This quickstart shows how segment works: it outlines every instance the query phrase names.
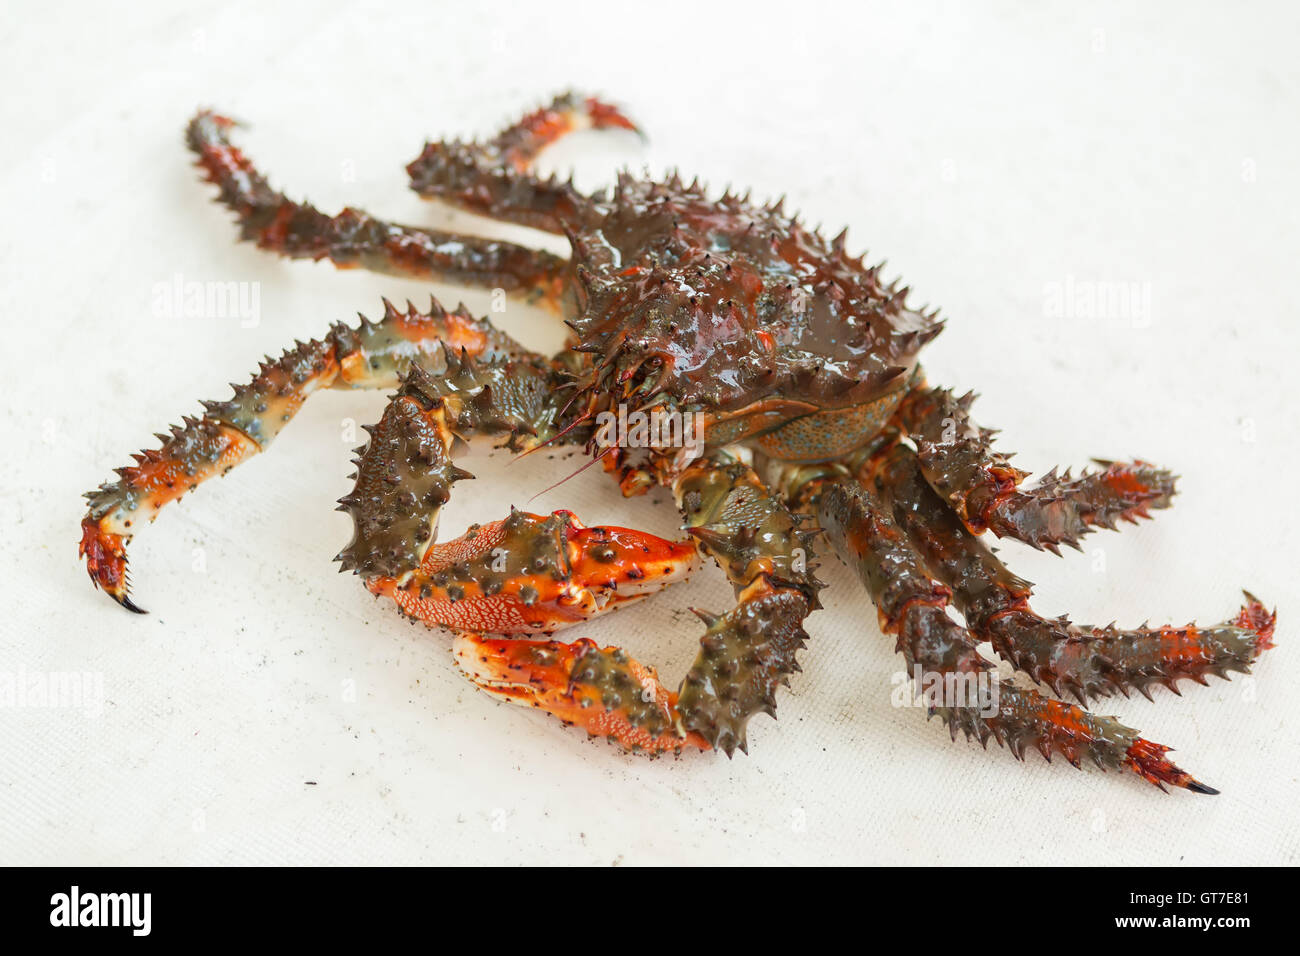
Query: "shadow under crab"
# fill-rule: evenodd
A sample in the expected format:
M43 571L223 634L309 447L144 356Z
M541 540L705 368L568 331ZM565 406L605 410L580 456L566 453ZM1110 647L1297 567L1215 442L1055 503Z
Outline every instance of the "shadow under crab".
M746 723L759 710L775 716L776 690L797 670L806 617L821 605L812 545L821 539L858 572L911 670L943 676L984 675L992 665L975 650L981 641L1058 697L1004 683L992 709L944 699L933 706L955 734L1003 743L1019 758L1030 748L1203 793L1215 793L1170 762L1163 747L1059 697L1080 701L1246 669L1270 643L1275 620L1253 596L1235 619L1211 627L1097 628L1039 616L1029 607L1030 585L1007 570L978 538L984 531L1051 550L1171 503L1175 478L1148 463L1108 463L1075 478L1053 472L1032 489L969 416L971 401L925 383L917 354L943 327L936 314L909 307L907 292L846 251L844 232L829 241L781 209L729 193L712 199L699 184L621 176L613 190L593 195L531 169L540 150L575 128L635 128L616 108L567 93L484 143L431 143L407 169L416 192L486 216L566 236L572 250L568 260L508 242L389 223L350 207L333 216L283 196L229 140L233 121L205 110L189 124L187 141L249 241L288 257L502 290L559 311L574 332L568 349L547 359L464 310L394 308L355 328L341 324L269 361L229 399L211 402L91 495L80 548L94 582L129 610L125 545L167 503L264 449L319 388L397 389L358 455L355 489L341 501L355 528L338 560L413 618L455 631L454 658L478 686L644 752L746 749ZM495 435L519 453L552 444L584 445L630 496L658 485L672 490L690 538L676 543L623 528L588 528L564 510L547 516L519 512L437 544L438 514L465 473L452 461L459 445L476 435ZM705 624L699 655L676 691L618 648L552 640L552 632L656 592L693 568L701 552L717 561L735 589L737 604L723 615L696 611ZM630 441L598 424L637 416L688 417L703 442Z

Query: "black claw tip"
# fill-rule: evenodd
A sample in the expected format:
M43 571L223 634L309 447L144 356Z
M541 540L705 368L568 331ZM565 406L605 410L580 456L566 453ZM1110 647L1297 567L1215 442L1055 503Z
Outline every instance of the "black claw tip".
M1210 795L1218 795L1221 791L1193 780L1187 784L1186 789L1198 793Z
M147 614L148 612L134 603L128 595L124 594L120 597L114 596L118 603L127 610L137 614Z

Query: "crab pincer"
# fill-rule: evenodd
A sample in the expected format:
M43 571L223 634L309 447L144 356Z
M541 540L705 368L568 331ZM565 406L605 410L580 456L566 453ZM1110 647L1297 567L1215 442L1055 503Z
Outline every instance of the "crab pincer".
M402 577L369 577L365 584L374 593L392 598L406 616L432 626L443 626L457 632L452 656L476 686L503 700L535 707L630 749L657 752L709 746L698 735L679 732L676 710L677 695L664 688L653 669L635 661L618 648L601 648L585 638L570 642L520 639L569 627L649 596L685 577L698 566L698 554L692 541L672 542L644 532L618 527L585 527L571 512L560 510L547 517L514 510L509 518L474 527L459 538L430 547L418 569ZM488 639L484 632L505 636Z
M577 624L646 597L685 577L699 565L698 553L691 541L672 542L641 531L617 527L586 527L568 510L559 510L546 517L514 509L508 518L472 527L462 537L430 546L417 569L403 575L367 577L365 584L373 593L394 599L402 613L428 625L516 636L552 632Z

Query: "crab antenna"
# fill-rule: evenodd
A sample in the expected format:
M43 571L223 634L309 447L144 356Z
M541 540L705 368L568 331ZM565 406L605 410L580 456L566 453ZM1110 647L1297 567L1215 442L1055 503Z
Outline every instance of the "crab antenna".
M588 468L600 461L603 457L615 448L612 444L599 454L595 456L588 462L573 472L556 482L538 492L525 501L527 505L539 497L565 483L583 472Z
M593 417L591 411L575 420L552 437L515 455L506 465L512 464L532 453L548 446L566 435L579 425Z

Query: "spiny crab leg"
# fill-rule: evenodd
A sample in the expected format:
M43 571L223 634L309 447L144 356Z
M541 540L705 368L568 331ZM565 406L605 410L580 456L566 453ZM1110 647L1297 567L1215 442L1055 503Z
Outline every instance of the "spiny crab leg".
M720 616L696 610L706 625L700 652L681 685L679 707L682 733L696 733L729 756L737 749L747 752L746 726L751 716L761 711L775 718L777 686L787 684L791 674L800 670L795 655L808 639L802 621L820 605L817 595L823 584L816 578L811 543L817 532L801 528L798 520L748 466L719 452L689 465L673 480L673 492L690 533L725 572L736 593L737 605Z
M329 260L341 268L358 266L378 272L493 288L530 295L539 293L553 302L565 261L547 252L532 250L514 243L385 222L351 207L333 216L322 212L310 204L293 201L274 188L228 137L237 122L211 111L202 111L189 123L186 139L208 179L220 187L219 200L237 214L242 238L256 242L259 247L294 259Z
M877 605L882 630L894 635L909 667L934 675L981 675L992 666L978 654L976 640L947 614L952 591L932 576L887 503L850 478L820 489L818 517L840 556L856 570ZM959 730L986 745L991 736L1022 760L1027 749L1035 748L1048 760L1058 752L1077 768L1085 758L1103 770L1131 771L1163 789L1166 784L1210 795L1219 792L1197 781L1165 758L1168 748L1142 738L1113 718L1092 715L1081 708L1002 681L997 684L996 706L987 708L949 701L931 708L948 726L954 739Z
M447 353L442 372L434 375L419 364L412 365L377 425L366 427L371 437L356 460L355 488L340 500L340 509L353 517L353 540L337 555L342 568L369 577L394 577L405 583L418 570L436 539L438 516L455 482L474 476L453 463L453 455L473 434L506 435L505 446L518 452L553 438L561 393L556 386L557 367L539 356L503 357L479 362L465 352L459 356Z
M133 535L165 506L212 477L222 475L239 463L266 449L312 393L321 388L392 388L416 360L439 371L446 369L444 347L469 356L528 356L526 350L484 320L475 319L462 309L450 313L433 300L425 313L409 306L404 313L385 301L385 316L376 324L363 319L358 328L337 323L323 339L298 344L276 360L267 359L248 384L236 386L232 399L206 402L204 416L187 418L168 435L159 435L162 446L136 455L136 464L117 469L118 479L88 494L89 511L83 522L79 554L84 557L93 582L130 611L142 611L128 596L126 545Z
M539 152L565 135L578 130L619 128L639 132L633 123L611 104L570 92L560 95L552 103L529 114L487 142L437 142L426 144L420 156L406 167L414 190L425 197L437 198L476 213L556 233L594 207L593 202L580 194L572 185L553 176L543 179L530 170Z
M998 655L1061 695L1068 690L1086 705L1087 699L1135 689L1149 698L1149 685L1160 683L1177 692L1178 680L1190 679L1203 684L1210 673L1226 679L1230 671L1247 672L1258 655L1270 646L1275 619L1253 595L1235 619L1210 626L1116 628L1074 625L1065 618L1046 619L1033 612L1028 603L1031 585L1009 571L933 492L924 479L915 455L900 445L885 455L879 472L897 503L897 520L904 525L935 576L949 588L974 637L990 641Z
M1022 491L1018 486L1027 475L990 447L993 432L977 427L968 416L973 394L958 398L946 389L921 387L913 388L898 410L897 418L916 443L922 469L931 486L955 509L970 530L977 534L989 529L999 537L1011 537L1037 548L1058 552L1061 544L1077 548L1079 539L1097 527L1114 528L1118 520L1133 522L1148 516L1150 508L1168 508L1175 490L1175 477L1169 472L1143 462L1125 463L1098 461L1103 470L1072 479L1052 471L1034 488Z

